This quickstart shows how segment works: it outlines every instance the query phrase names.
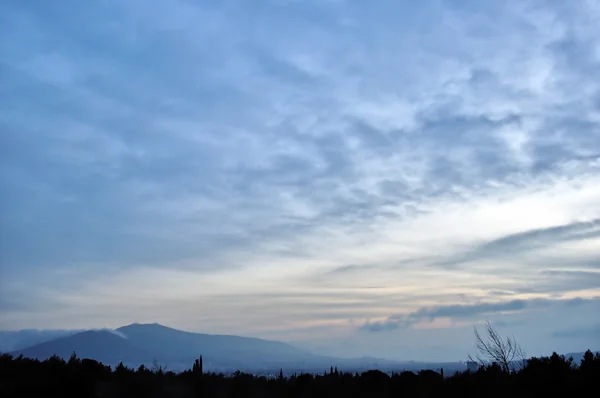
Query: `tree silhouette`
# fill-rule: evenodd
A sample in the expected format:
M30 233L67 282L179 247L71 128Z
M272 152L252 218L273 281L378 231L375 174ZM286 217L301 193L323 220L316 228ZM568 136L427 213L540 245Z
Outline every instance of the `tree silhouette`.
M468 355L469 360L477 363L481 366L485 366L491 364L497 364L505 372L509 373L513 370L519 370L524 366L525 360L525 353L514 337L508 337L504 338L495 330L490 322L486 320L486 333L483 337L479 332L475 326L474 330L476 341L477 354L474 356Z
M274 377L259 376L238 371L228 375L206 372L200 378L201 359L194 360L193 368L180 373L164 372L160 366L128 368L121 363L113 369L91 359L80 359L73 355L68 361L56 356L43 361L0 354L0 395L4 398L55 396L60 397L112 397L116 398L135 397L227 398L231 397L270 398L354 397L358 398L409 397L521 397L588 396L590 391L596 390L600 374L600 354L587 351L579 365L571 359L555 353L548 357L530 358L522 369L507 372L498 359L474 372L468 370L444 377L432 370L423 370L416 373L406 371L389 375L376 369L361 373L341 372L331 366L325 375L305 373L284 377L282 368Z

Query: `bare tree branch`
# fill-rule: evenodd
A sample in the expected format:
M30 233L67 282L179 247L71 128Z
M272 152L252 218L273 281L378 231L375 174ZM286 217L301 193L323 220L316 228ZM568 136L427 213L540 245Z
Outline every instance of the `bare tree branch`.
M477 353L474 357L468 354L468 359L479 364L479 366L485 366L491 364L497 364L504 371L509 373L513 370L519 370L524 366L525 360L525 353L514 337L515 336L504 338L493 327L489 321L486 321L486 332L484 337L480 334L476 327L474 329Z
M164 374L168 369L168 366L159 364L159 363L155 357L153 360L153 364L152 371L160 375Z

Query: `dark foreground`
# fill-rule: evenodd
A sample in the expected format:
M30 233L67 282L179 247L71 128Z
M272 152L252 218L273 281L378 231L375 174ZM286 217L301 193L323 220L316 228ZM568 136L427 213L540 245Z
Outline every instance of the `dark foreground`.
M588 351L579 364L554 353L551 357L532 358L522 370L509 374L494 365L472 372L457 373L445 378L433 371L423 371L418 373L406 372L390 376L378 371L368 371L360 375L340 372L332 369L323 375L302 374L289 377L268 378L239 373L229 376L204 372L197 365L191 370L176 374L159 368L149 369L144 367L134 370L119 366L113 369L94 360L80 359L73 356L68 362L56 357L43 361L5 355L0 356L0 396L5 398L16 397L234 397L540 397L595 396L600 390L600 355Z

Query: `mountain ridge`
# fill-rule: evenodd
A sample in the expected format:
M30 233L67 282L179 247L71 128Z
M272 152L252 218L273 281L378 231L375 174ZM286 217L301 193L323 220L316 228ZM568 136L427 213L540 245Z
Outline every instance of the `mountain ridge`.
M16 356L21 355L42 360L55 355L67 360L74 351L78 357L95 359L107 365L117 365L120 361L129 367L163 365L174 371L189 369L194 360L202 354L206 370L227 372L235 370L252 371L277 371L281 368L297 371L323 371L332 365L358 371L373 368L392 370L407 370L436 369L443 367L449 371L460 370L465 366L463 362L395 361L371 357L345 358L317 355L284 342L250 337L199 333L180 330L156 323L134 323L114 329L89 330L66 335L16 350L12 350L11 354ZM572 356L578 363L583 353L574 353L565 354L566 357Z
M301 365L307 361L314 361L320 357L282 342L242 336L205 334L179 330L156 323L147 324L133 323L111 330L89 330L56 338L17 350L12 350L11 354L24 356L43 360L55 355L67 360L74 351L78 357L95 359L109 365L115 365L122 362L131 366L150 365L157 363L165 364L172 369L187 369L202 354L207 368L222 369L238 368L247 370L260 363L262 367Z
M131 344L124 338L110 331L104 331L89 330L67 336L61 337L48 341L20 350L14 351L12 355L22 355L26 357L41 359L46 359L54 355L67 359L75 352L79 358L92 358L107 364L115 364L121 362L129 364L140 361L144 362L151 361L153 358L151 353L143 351Z

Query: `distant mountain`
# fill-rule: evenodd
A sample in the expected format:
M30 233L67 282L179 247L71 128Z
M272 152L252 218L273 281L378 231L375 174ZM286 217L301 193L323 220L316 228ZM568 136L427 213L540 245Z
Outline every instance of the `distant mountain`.
M43 360L55 354L67 360L74 351L81 358L91 358L110 365L115 365L122 361L125 365L137 367L141 364L151 366L155 363L168 366L171 370L181 370L190 368L194 360L203 355L205 368L218 371L225 371L239 369L245 370L276 369L280 367L310 367L321 358L285 343L254 338L225 335L215 335L187 332L156 324L131 324L112 331L86 331L58 338L28 347L11 351L13 355L22 355Z
M584 356L585 352L578 352L574 353L570 353L564 354L565 358L569 358L569 357L573 358L574 363L578 364L579 365ZM600 351L591 351L595 354L599 352L600 352Z
M281 367L287 372L323 372L333 365L344 371L361 372L371 369L390 371L431 369L437 371L442 367L448 372L465 369L465 364L461 362L436 363L432 362L400 362L368 357L345 359L316 355L282 342L228 335L216 335L187 332L171 328L158 324L139 324L135 323L115 330L86 331L60 337L24 348L13 350L12 354L45 360L55 354L67 360L74 351L81 358L92 358L108 365L116 365L121 362L130 367L136 367L143 364L150 368L155 364L166 366L171 370L177 371L191 368L193 361L202 355L205 369L218 372L228 372L238 370L262 373L278 372ZM572 356L578 364L584 353L568 353L566 357ZM43 333L36 337L41 338L51 336Z
M48 330L24 329L23 330L13 331L0 331L0 352L10 352L22 349L48 341L58 338L71 335L85 331L86 330Z
M127 366L136 367L142 364L150 367L156 364L165 366L174 371L189 369L195 360L202 354L206 370L227 372L238 370L263 373L278 372L281 367L288 372L321 372L335 366L348 371L362 371L372 369L392 370L422 367L435 368L435 366L423 363L419 364L410 364L374 358L343 359L316 355L282 342L229 335L216 335L187 332L171 328L158 324L135 324L121 327L113 331L87 331L56 339L13 352L14 355L22 355L45 360L55 354L67 360L74 351L81 358L92 358L109 365L116 365L121 361Z
M126 339L110 331L87 331L68 336L59 338L13 352L12 354L43 360L55 355L65 359L69 358L74 351L79 358L92 358L107 364L117 364L121 361L127 364L150 363L153 361L154 357L151 352L145 351L133 345Z
M281 342L229 335L215 335L187 332L171 328L158 324L133 324L116 329L116 332L126 337L131 344L141 349L151 352L155 352L158 357L165 358L174 358L189 365L201 354L207 365L223 366L245 368L259 363L265 366L276 366L293 363L300 363L316 358L312 354Z

